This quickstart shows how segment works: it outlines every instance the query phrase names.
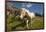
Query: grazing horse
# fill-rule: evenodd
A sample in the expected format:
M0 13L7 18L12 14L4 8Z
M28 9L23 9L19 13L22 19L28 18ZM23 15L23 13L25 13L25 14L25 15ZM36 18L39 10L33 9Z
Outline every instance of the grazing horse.
M23 19L23 18L26 19L27 21L26 21L26 25L28 30L29 29L28 22L33 20L32 19L35 17L35 13L34 12L29 12L30 11L24 8L21 8L23 10L21 11L21 15L20 16L21 19ZM25 18L25 17L27 17ZM27 19L26 19L27 18Z

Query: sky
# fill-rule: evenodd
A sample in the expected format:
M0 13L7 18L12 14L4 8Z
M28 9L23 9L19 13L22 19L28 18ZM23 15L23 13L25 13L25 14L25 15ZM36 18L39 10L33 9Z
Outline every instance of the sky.
M14 2L10 2L10 5L17 8L25 8L29 10L31 12L33 12L43 15L43 7L44 9L42 2L41 4L37 3L22 3Z

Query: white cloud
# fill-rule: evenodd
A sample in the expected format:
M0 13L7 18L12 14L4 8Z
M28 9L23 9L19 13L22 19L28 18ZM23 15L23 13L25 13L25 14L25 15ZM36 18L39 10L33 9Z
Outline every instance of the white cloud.
M32 6L32 5L33 4L29 3L26 5L28 8Z
M22 7L26 7L25 6L29 8L30 7L33 5L30 3L22 3Z

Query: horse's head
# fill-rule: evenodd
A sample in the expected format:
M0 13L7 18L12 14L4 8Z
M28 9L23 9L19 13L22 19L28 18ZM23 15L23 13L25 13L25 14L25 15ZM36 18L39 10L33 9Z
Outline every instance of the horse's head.
M28 14L26 9L25 8L21 8L22 10L20 14L20 18L23 19L23 18L27 18Z

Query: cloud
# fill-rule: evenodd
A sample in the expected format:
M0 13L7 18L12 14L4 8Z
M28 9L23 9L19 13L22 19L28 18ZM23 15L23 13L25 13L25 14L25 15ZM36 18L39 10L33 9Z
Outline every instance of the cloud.
M22 7L26 7L25 6L29 8L30 7L33 5L30 3L22 3Z
M29 3L26 5L28 8L32 6L32 5L33 4Z

